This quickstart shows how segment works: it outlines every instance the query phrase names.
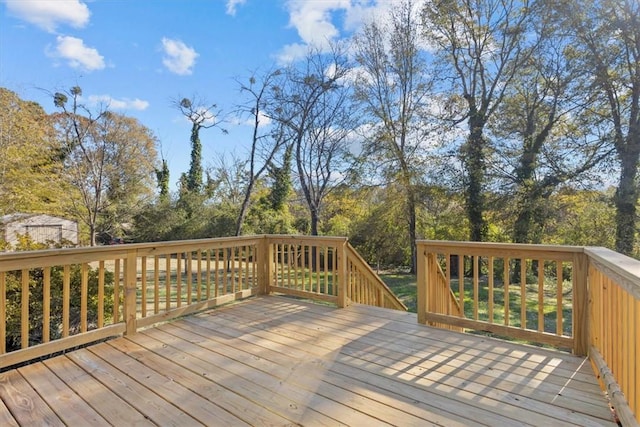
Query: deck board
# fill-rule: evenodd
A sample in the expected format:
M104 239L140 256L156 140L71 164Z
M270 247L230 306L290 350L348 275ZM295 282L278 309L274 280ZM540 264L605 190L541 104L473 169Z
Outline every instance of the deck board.
M584 359L556 351L467 334L435 329L417 324L415 314L357 305L339 309L282 297L258 297L216 310L211 310L141 331L136 335L120 338L0 374L0 425L56 424L61 425L328 425L402 425L457 425L615 425L589 365Z

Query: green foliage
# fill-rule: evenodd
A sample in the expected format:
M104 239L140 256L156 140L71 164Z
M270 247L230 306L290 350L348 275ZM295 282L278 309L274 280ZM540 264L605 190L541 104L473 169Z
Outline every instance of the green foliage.
M60 162L60 144L56 139L53 125L50 118L38 103L22 100L16 93L0 87L0 201L0 215L18 212L44 212L60 216L69 205L69 197L72 193L64 184L61 178L64 171Z
M273 180L271 191L268 197L271 205L271 209L275 211L280 211L283 209L291 191L291 166L293 150L293 145L288 145L283 156L283 163L282 167L272 166L270 169L270 174Z
M612 199L613 188L606 193L594 191L578 191L570 189L565 189L549 200L554 214L549 220L545 230L544 243L572 245L601 246L611 248L615 248L615 210Z
M33 269L29 271L28 285L29 289L29 344L33 345L41 343L43 335L43 304L48 303L50 308L50 340L61 338L62 334L63 292L63 282L64 268L59 266L51 267L50 296L49 301L43 301L44 274L42 269ZM20 349L21 336L22 271L6 272L7 300L7 330L6 343L8 351ZM70 267L70 286L69 329L71 334L79 332L81 321L81 279L82 273L80 265L75 264ZM98 307L98 269L88 268L88 309L87 322L89 330L97 326ZM105 324L111 323L113 310L113 286L114 278L112 272L105 271L105 297L104 302Z
M199 193L202 189L203 181L202 156L202 145L199 137L200 125L194 122L192 126L190 142L191 144L191 157L190 168L186 180L186 189L191 192Z
M159 191L159 197L161 202L168 202L170 194L169 193L170 173L167 160L163 158L162 161L162 167L155 170Z

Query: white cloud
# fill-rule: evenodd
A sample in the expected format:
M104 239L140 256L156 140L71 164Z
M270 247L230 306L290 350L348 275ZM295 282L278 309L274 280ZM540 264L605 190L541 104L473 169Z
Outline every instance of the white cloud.
M56 39L56 46L54 51L48 52L49 56L66 60L69 66L87 71L99 70L105 68L104 57L94 48L85 46L82 39L69 36L58 36Z
M279 64L284 65L289 64L295 61L305 57L309 51L309 46L305 44L297 43L292 43L294 44L285 45L276 56L277 60Z
M237 8L237 6L242 5L246 3L246 0L227 0L226 11L226 13L232 16L235 16Z
M108 95L92 95L88 97L88 99L90 104L93 105L103 104L114 110L136 110L141 111L147 109L149 105L148 101L141 100L137 98L133 99L126 98L118 99L112 97Z
M320 1L298 0L287 0L286 7L289 13L289 26L296 29L301 40L301 43L290 44L283 47L277 58L280 63L289 63L305 56L308 51L309 46L322 50L328 48L331 41L337 40L343 36L342 32L350 32L359 29L365 19L380 14L382 10L388 10L390 2L386 1L373 2L369 0L326 0ZM338 14L342 15L343 28L338 28L334 22L334 16Z
M90 12L86 4L78 0L51 0L47 1L43 0L39 1L11 0L6 2L7 9L9 13L21 19L37 26L49 32L54 32L59 25L65 24L77 28L82 28L89 22Z
M181 41L170 39L166 37L162 39L162 46L164 54L163 63L169 71L179 75L188 75L192 74L192 69L195 64L195 60L199 55L193 48L188 46Z

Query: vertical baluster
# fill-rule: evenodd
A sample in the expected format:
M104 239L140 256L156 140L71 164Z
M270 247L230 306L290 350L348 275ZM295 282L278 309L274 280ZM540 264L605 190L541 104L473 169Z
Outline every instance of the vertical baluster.
M176 307L181 307L182 303L182 258L182 253L176 253Z
M193 265L192 251L188 251L186 254L185 264L186 266L186 288L187 286L186 293L186 304L189 305L192 303L192 297L193 291L192 287L193 275L192 269Z
M63 298L62 307L63 311L62 316L62 337L69 337L69 328L70 294L70 265L64 265L63 270ZM118 313L117 312L114 307L114 313ZM116 283L120 279L116 278Z
M98 303L97 324L98 329L104 327L104 306L105 278L105 261L101 260L98 266Z
M81 268L81 297L80 295L81 303L80 328L80 332L86 332L88 327L87 323L88 311L88 263L82 263Z
M473 300L474 300L473 304L474 320L478 320L479 293L479 267L480 257L476 255L472 257L473 269Z
M21 272L21 348L24 349L29 346L29 269L22 269Z
M211 299L211 249L206 250L206 298L207 300Z
M538 332L544 332L544 310L545 306L544 295L544 283L545 261L543 260L538 260Z
M509 293L510 283L509 269L510 260L507 256L504 259L503 277L504 289L504 325L509 327L510 321L510 291Z
M159 283L160 281L159 276L159 269L160 265L159 260L159 256L155 254L154 259L154 314L159 314Z
M50 321L51 295L50 291L51 283L51 267L44 267L43 270L43 318L42 341L44 343L49 342L50 338Z
M526 316L527 303L526 276L526 268L527 260L524 258L520 258L520 274L521 284L520 288L521 296L520 329L526 329L527 325Z
M141 315L143 318L147 316L147 260L146 256L142 256L141 259Z
M197 287L196 292L196 297L199 302L202 298L202 253L201 249L196 250L197 262L197 268L196 285Z
M493 324L494 310L494 257L491 255L488 259L488 322Z
M166 254L165 257L165 311L169 311L171 308L171 297L170 299L171 291L171 254Z
M556 261L556 273L557 277L556 286L556 326L556 335L562 335L563 331L563 266L563 261Z

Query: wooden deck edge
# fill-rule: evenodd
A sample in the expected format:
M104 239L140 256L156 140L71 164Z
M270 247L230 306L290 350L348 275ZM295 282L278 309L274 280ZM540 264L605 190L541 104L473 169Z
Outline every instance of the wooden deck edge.
M607 393L617 419L624 427L640 426L640 424L630 407L622 391L613 374L607 365L606 362L596 347L592 346L589 351L589 358L591 362L598 380Z
M48 356L55 353L63 351L111 337L122 335L125 331L125 323L119 323L90 331L80 334L33 346L28 348L15 351L0 355L0 369L27 362L40 357Z
M453 326L494 333L518 339L550 345L563 348L573 348L574 339L569 337L559 336L546 333L542 333L518 328L495 324L447 315L431 313L425 313L426 322L441 323Z

